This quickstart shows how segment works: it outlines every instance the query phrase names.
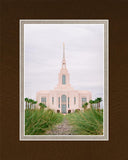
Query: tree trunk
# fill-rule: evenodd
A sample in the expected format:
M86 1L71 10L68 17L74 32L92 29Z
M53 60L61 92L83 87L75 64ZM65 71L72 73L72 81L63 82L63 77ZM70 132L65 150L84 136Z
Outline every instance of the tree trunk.
M27 108L27 101L26 103L26 110Z
M98 102L98 110L100 110L100 102Z

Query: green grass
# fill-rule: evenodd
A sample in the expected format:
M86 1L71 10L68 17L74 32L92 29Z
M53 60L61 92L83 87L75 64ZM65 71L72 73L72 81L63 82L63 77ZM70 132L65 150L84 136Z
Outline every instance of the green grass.
M73 113L66 115L68 120L69 120L70 124L72 124L73 125L75 130L74 133L80 135L103 135L103 110L98 111L94 109L89 109L82 112L82 111L75 113Z
M54 111L49 109L50 110L40 110L36 109L32 110L28 109L29 110L25 110L25 135L42 135L51 127L56 124L61 122L63 119L63 115L59 113L55 113Z

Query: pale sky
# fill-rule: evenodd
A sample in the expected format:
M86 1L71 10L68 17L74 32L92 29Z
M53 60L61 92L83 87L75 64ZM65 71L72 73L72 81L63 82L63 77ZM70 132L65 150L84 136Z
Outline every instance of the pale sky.
M70 74L70 82L72 87L76 90L89 90L92 94L92 99L99 97L103 97L103 79L104 81L103 75L104 71L103 67L104 63L103 61L104 53L104 24L25 24L24 31L24 36L25 72L25 97L31 98L36 100L36 92L43 90L52 90L57 85L58 81L58 74L61 68L61 65L63 53L63 41L65 44L65 53L67 69Z

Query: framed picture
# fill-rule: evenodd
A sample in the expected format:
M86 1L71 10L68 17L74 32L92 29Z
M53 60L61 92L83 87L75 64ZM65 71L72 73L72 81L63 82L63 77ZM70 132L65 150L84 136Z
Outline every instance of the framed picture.
M109 32L109 21L105 19L99 20L43 20L32 20L20 19L20 71L20 91L19 120L20 124L19 133L20 141L95 141L109 141L109 94L108 87L109 79L108 74L109 64L108 60L109 52L108 48L109 44L108 38Z

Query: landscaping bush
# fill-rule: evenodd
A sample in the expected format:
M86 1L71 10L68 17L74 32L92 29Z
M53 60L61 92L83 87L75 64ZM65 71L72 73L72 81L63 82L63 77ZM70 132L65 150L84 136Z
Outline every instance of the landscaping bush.
M103 135L103 110L98 111L98 110L93 109L89 109L83 112L82 111L78 112L72 113L69 115L67 115L67 117L69 120L70 124L72 124L73 125L75 130L75 134L82 135Z
M47 112L50 113L55 113L54 110L50 109L47 109Z
M75 113L80 112L80 109L75 109Z
M60 110L57 110L57 113L60 113Z
M71 113L71 110L68 110L68 113Z
M51 109L45 110L41 110L36 109L32 110L25 110L25 135L43 135L47 129L48 129L54 125L61 122L63 119L63 115L61 114L56 113L52 110Z

